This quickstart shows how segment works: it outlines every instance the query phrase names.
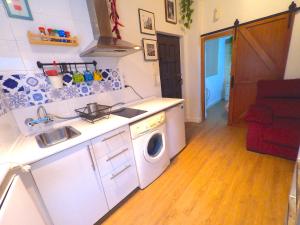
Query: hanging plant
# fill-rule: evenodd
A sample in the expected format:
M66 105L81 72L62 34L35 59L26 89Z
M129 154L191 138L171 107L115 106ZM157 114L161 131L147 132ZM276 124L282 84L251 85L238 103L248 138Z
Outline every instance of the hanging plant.
M194 11L192 8L192 4L195 2L192 0L180 0L180 7L181 19L183 24L185 28L190 29L190 26L193 21L192 19L192 15Z
M115 33L117 38L120 39L121 39L121 37L119 27L120 26L124 27L124 25L119 21L119 17L116 6L116 0L109 0L110 4L110 19L112 20L113 24L112 32Z

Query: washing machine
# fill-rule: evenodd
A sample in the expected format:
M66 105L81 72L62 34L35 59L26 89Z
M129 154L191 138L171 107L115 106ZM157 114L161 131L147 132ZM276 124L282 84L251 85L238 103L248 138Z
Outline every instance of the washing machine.
M163 173L170 163L169 157L166 144L166 135L165 112L161 112L152 116L130 125L130 129L131 133L134 152L139 180L140 188L143 189L153 182L155 180Z

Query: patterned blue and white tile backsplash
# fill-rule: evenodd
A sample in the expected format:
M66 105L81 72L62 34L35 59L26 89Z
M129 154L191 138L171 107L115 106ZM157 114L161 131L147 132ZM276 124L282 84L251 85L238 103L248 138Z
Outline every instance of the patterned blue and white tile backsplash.
M11 110L23 107L27 107L75 98L85 96L91 95L108 91L119 90L123 88L119 71L118 69L99 69L104 79L100 81L94 81L87 83L74 84L72 78L72 74L64 74L62 78L64 87L57 89L53 88L48 78L43 73L31 74L13 74L8 76L0 75L0 84L3 93L0 102L0 116L7 112L7 108Z
M3 99L0 99L0 117L6 114L7 112L8 111Z

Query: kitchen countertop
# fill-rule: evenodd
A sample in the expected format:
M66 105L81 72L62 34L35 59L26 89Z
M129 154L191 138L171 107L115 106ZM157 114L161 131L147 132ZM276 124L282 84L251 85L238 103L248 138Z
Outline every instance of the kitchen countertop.
M27 165L35 162L69 148L89 140L113 130L123 126L127 125L144 118L183 102L183 99L157 98L152 98L150 99L145 99L141 101L126 105L128 107L137 109L146 110L147 112L132 118L126 118L114 115L111 115L109 119L103 119L92 124L81 119L77 119L63 122L63 123L54 124L54 128L69 125L67 126L72 126L76 129L81 132L81 135L77 137L47 148L40 148L37 143L34 135L21 137L14 147L9 153L9 157L5 159L7 162L1 160L0 165L3 165L8 162L12 163L15 165ZM1 174L6 170L0 167L0 177L1 179Z

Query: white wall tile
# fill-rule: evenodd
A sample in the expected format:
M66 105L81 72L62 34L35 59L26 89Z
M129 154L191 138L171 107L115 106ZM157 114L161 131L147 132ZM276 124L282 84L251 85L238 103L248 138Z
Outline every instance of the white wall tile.
M36 20L33 21L29 20L25 20L13 18L10 18L8 19L11 27L11 30L16 40L23 40L23 41L27 40L27 32L29 31L33 31L37 30L38 32Z
M74 20L78 20L85 21L89 23L90 23L90 20L87 5L86 0L69 0L69 3L71 11L71 15Z
M0 26L1 34L0 39L7 40L14 40L14 37L10 27L8 17L3 5L0 5Z
M80 51L84 50L94 39L94 37L92 31L91 25L89 21L84 21L76 19L76 20L72 21L74 22L74 25L79 32L76 34L78 37L80 45L79 46Z
M71 19L71 15L69 1L67 0L30 0L29 3L34 19L36 14L41 14L46 15L49 17L55 17L65 19Z
M26 70L37 70L36 62L38 61L45 62L50 62L54 61L61 62L65 62L72 58L72 59L77 58L76 62L80 58L75 56L78 55L78 51L80 51L76 48L68 47L53 46L41 45L32 45L27 41L18 41L16 42L19 48L20 54L23 59L25 66Z
M25 70L25 67L18 49L15 41L0 40L0 71L15 70Z
M74 25L73 21L71 17L62 15L58 14L54 16L50 16L46 14L41 13L36 15L38 16L36 22L38 23L38 26L36 27L37 32L38 30L38 28L37 28L39 26L43 26L47 28L60 29L65 30L71 32L71 35L75 35L77 34L77 30L74 26Z

